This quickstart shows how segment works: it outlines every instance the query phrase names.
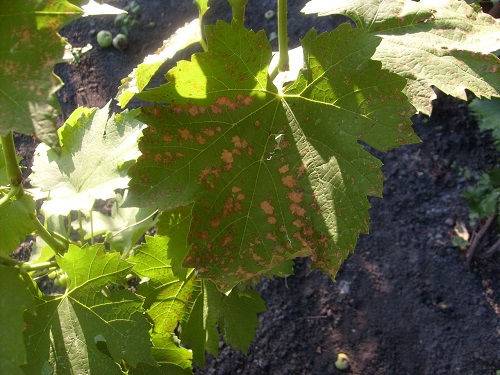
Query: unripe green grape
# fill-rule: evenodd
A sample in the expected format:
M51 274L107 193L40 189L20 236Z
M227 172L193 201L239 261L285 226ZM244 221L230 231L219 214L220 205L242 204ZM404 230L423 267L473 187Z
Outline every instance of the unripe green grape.
M347 369L348 367L349 369L349 360L348 356L344 353L339 353L337 357L337 359L335 363L335 366L337 369L342 371Z
M55 279L58 274L58 272L57 271L53 271L49 273L48 276L51 279Z
M113 39L112 35L109 31L105 30L101 30L97 35L97 41L100 46L106 48L112 45Z

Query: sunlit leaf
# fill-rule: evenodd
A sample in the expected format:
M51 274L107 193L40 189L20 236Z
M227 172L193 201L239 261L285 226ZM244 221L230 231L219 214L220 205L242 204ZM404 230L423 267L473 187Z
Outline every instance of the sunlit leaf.
M351 18L359 28L363 28L383 39L372 57L383 62L383 67L406 78L409 83L405 91L411 103L421 112L431 114L431 100L435 97L431 86L435 86L447 94L466 100L465 88L472 91L478 96L483 97L500 96L500 60L490 52L500 49L500 21L463 1L455 0L424 0L418 1L396 0L311 0L302 11L306 13L316 13L320 15L343 14Z
M60 130L61 142L61 151L59 155L44 144L40 144L36 149L31 178L31 183L43 192L49 192L49 199L44 202L42 208L48 215L66 215L72 210L83 210L90 211L96 199L103 199L114 198L116 189L127 187L129 179L127 172L130 165L138 156L137 140L144 125L135 118L135 111L114 115L108 119L109 104L102 109L90 109L81 107L74 112ZM45 198L42 193L39 198Z

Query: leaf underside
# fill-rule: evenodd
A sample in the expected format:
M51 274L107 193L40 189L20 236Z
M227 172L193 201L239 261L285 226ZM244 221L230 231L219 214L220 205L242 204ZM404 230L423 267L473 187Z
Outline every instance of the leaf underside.
M423 0L419 1L395 0L338 0L332 1L312 0L303 9L303 13L316 13L321 16L333 14L342 14L351 18L359 28L367 29L371 34L379 36L382 40L372 58L381 61L384 68L398 74L407 79L408 83L405 91L411 103L422 113L431 114L431 100L435 97L432 86L435 86L447 94L466 100L466 89L470 90L480 97L500 96L500 61L492 52L500 50L500 21L482 12L480 8L471 6L464 1L450 0Z
M154 102L155 106L142 108L141 120L149 125L139 143L142 155L131 171L131 203L169 209L193 204L191 227L187 243L192 244L183 266L196 268L201 278L212 278L221 290L229 290L239 282L255 279L262 275L283 275L292 273L292 259L298 256L311 256L314 265L334 277L341 263L354 248L359 234L368 230L368 195L381 196L383 178L380 161L365 151L360 141L382 150L418 141L412 130L409 118L415 110L401 93L406 80L381 69L380 63L370 60L380 39L363 30L352 29L346 24L329 34L318 35L312 30L302 41L308 69L281 96L268 78L268 64L271 60L271 49L264 33L249 31L235 22L231 25L220 22L207 29L208 52L193 55L191 62L182 61L166 75L170 83L140 94L140 98Z

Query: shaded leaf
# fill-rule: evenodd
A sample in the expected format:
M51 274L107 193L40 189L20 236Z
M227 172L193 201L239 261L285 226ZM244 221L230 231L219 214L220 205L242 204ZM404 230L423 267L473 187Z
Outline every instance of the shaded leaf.
M497 146L500 146L500 120L499 116L500 112L500 98L483 99L479 99L475 98L469 105L472 110L478 115L479 119L479 126L482 131L491 130Z
M91 210L96 199L114 198L116 189L127 187L129 179L127 172L130 165L139 155L137 144L138 138L144 125L134 118L137 112L135 111L114 115L108 119L109 104L102 109L77 108L60 130L61 142L61 151L59 155L42 143L36 148L31 182L43 192L49 192L49 199L44 202L42 208L48 215L66 215L72 210ZM38 198L45 198L42 193Z
M35 231L35 227L30 216L36 213L36 204L32 196L26 193L19 199L12 199L0 206L0 252L7 254L11 254L28 235Z
M381 195L383 178L379 161L362 148L360 140L380 150L418 141L411 128L410 117L414 112L402 92L406 80L379 68L381 63L369 60L381 40L365 31L344 25L330 34L317 35L313 30L302 40L308 68L282 96L268 79L268 64L271 59L271 49L264 33L249 31L235 22L231 26L219 21L216 26L207 27L208 52L193 55L191 62L181 62L167 74L168 84L141 94L141 98L155 102L155 106L142 108L141 120L149 124L140 143L142 156L131 170L131 203L169 209L194 203L188 243L192 245L183 266L196 268L200 277L212 279L226 292L239 282L258 278L262 275L283 275L292 273L292 258L311 255L313 264L333 276L348 253L353 251L359 234L368 230L368 195Z
M142 363L155 364L150 352L151 345L149 335L150 325L145 318L141 308L143 299L127 290L113 289L107 297L100 291L103 286L120 284L133 266L120 259L118 253L108 254L97 246L82 248L70 245L68 253L58 261L62 270L66 272L70 281L66 294L58 296L43 296L36 299L36 316L28 319L29 328L25 332L27 348L31 354L26 369L27 373L39 373L47 360L57 374L81 374L86 373L109 374L122 374L119 364L123 359L132 366ZM106 352L99 351L97 342L105 342Z
M57 31L66 24L79 17L84 13L81 9L63 0L40 0L38 1L1 1L0 6L0 17L2 21L2 32L0 36L0 53L3 57L0 61L0 133L5 134L10 131L15 131L27 134L34 134L41 140L52 147L57 147L56 118L60 110L58 101L54 94L62 85L61 80L52 73L54 65L64 56L64 43Z
M193 358L198 365L203 367L205 362L205 350L214 356L218 356L219 346L219 334L216 324L220 327L221 332L227 343L240 350L246 354L249 346L254 337L255 330L258 325L258 313L266 310L264 302L256 291L249 289L241 291L235 288L227 296L219 291L211 281L204 281L202 292L196 300L188 320L184 321L181 326L181 338L193 351Z
M153 334L152 337L153 341L152 354L159 366L160 367L155 367L145 364L139 364L136 368L132 368L128 371L130 375L185 375L191 375L193 372L191 359L192 359L191 351L180 346L177 339L174 338L174 335L166 336Z
M23 317L25 310L32 314L35 312L35 306L33 298L20 274L19 270L13 267L7 267L0 265L0 325L2 328L2 333L0 336L0 374L19 375L25 374L19 367L27 361L27 355L23 336L23 332L25 328Z
M343 14L351 18L357 26L368 30L383 39L372 57L383 62L383 67L406 78L409 84L405 90L411 103L421 112L429 114L434 93L431 86L435 86L447 94L466 100L465 88L472 91L478 96L483 97L500 96L500 60L490 53L500 48L500 21L482 12L480 7L469 6L465 1L449 0L423 0L419 1L393 0L388 1L378 0L344 0L334 1L312 0L303 9L303 13L316 13L320 15Z

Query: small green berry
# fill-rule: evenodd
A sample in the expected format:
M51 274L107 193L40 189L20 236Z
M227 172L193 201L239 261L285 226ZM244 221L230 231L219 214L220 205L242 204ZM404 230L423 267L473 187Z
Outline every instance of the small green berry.
M339 353L337 357L337 359L335 363L335 367L339 370L343 371L349 368L349 361L348 356L344 353Z
M125 49L128 45L128 39L126 35L120 33L114 37L112 43L114 47L121 50Z
M104 48L111 46L113 39L112 35L109 31L105 30L101 30L97 35L97 41L99 45L100 46Z

